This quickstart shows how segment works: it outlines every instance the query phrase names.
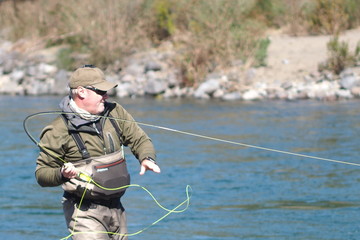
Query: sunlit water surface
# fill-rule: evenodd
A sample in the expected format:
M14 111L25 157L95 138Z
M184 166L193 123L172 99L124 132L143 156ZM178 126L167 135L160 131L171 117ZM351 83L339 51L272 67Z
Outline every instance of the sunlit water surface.
M358 101L329 103L308 101L292 102L255 102L251 103L179 100L121 99L120 103L140 122L170 128L213 138L209 139L151 127L143 126L155 144L162 173L158 175L150 172L143 176L139 176L139 164L127 150L128 165L132 176L132 182L148 188L165 208L173 208L186 199L185 189L188 184L193 189L189 208L184 213L174 213L145 231L130 238L153 240L201 239L212 240L258 239L279 240L348 240L360 238L360 202L359 179L360 167L346 164L290 155L252 147L253 146L360 164L359 154L360 110ZM28 138L23 129L23 120L30 114L43 111L56 110L61 97L22 97L0 96L1 135L0 202L0 239L33 239L37 240L60 239L68 235L62 213L61 200L62 188L42 188L37 185L34 176L35 162L38 152L36 145ZM129 233L134 233L147 227L165 214L145 191L139 188L129 188L123 200L128 216ZM43 115L28 121L29 132L37 139L42 128L54 115ZM220 139L230 142L213 140Z

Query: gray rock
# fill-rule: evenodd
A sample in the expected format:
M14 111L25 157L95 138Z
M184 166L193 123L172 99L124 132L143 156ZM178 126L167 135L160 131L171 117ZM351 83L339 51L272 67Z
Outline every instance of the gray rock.
M290 82L285 82L281 84L281 87L286 90L287 90L293 87L293 84Z
M162 66L157 62L153 61L150 61L146 63L144 71L145 73L149 71L160 71L162 70Z
M50 84L44 80L38 81L40 80L33 78L35 77L30 77L26 79L24 86L24 91L25 95L33 95L31 96L45 95L49 93L49 90L54 86L50 86Z
M352 70L348 69L345 69L340 75L340 84L341 88L347 89L351 90L353 87L360 86L360 78L356 76Z
M40 72L47 75L51 75L55 74L58 70L56 66L47 64L45 63L40 63L38 66L38 68L39 72Z
M126 73L125 74L121 76L120 81L122 82L126 82L130 83L135 81L136 80L134 76L130 74Z
M175 89L167 88L169 89L166 89L163 95L164 98L172 98L176 97L176 94Z
M225 94L224 93L224 97L223 95L222 100L231 101L239 100L243 97L242 96L239 92L233 92Z
M340 99L349 99L353 98L353 95L352 95L350 90L346 89L340 89L336 91L336 96Z
M212 94L213 98L218 98L219 99L224 98L222 97L226 94L225 93L223 89L216 89L218 90L214 90L216 91Z
M262 99L262 97L259 91L255 90L249 90L244 93L243 92L242 98L243 100L250 101Z
M10 76L11 80L17 83L21 83L21 82L25 76L25 74L23 70L16 69L14 70L10 73Z
M167 88L167 82L165 77L163 73L159 72L149 71L146 75L147 79L144 89L145 93L152 95L156 95L159 94L164 93Z
M14 81L12 81L9 75L2 75L4 76L0 76L0 92L1 94L18 95L24 95L24 90L22 86L18 85L18 83Z
M60 70L55 74L54 79L54 86L50 91L51 94L60 95L67 94L69 90L68 87L68 80L70 76L70 75L67 71L63 70Z
M12 72L14 68L15 70L16 66L16 61L11 59L7 59L3 64L3 72L4 74L8 74Z
M360 87L353 87L351 90L351 94L355 97L359 98L360 96Z
M132 88L132 84L128 82L124 82L126 83L119 83L116 89L116 96L120 98L128 97L132 94L130 94Z
M141 75L144 73L144 67L139 64L135 63L132 64L127 66L124 70L125 73L132 75L136 77L136 76Z
M199 98L208 98L208 96L212 95L216 90L220 88L220 83L218 79L210 79L207 81L202 83L196 90L194 94L194 97Z

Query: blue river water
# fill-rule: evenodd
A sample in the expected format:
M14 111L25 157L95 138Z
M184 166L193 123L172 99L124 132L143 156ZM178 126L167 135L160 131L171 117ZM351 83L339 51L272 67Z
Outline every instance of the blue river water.
M293 102L234 102L150 99L116 99L140 122L196 134L196 136L147 126L142 127L154 141L162 174L149 173L139 176L139 164L127 150L128 166L134 183L146 187L164 207L172 209L186 199L185 187L189 184L192 189L189 209L181 213L173 213L154 225L129 239L168 240L192 239L209 240L233 240L237 239L256 240L345 240L360 239L360 187L360 155L360 109L359 101L329 102L297 101ZM61 97L36 97L0 96L1 141L0 150L1 165L0 170L0 239L33 239L37 240L60 239L68 235L62 213L61 201L62 187L42 188L37 185L34 176L35 162L38 152L37 146L26 136L22 124L26 116L38 112L56 110ZM145 191L136 187L128 189L122 201L127 211L129 233L135 233L147 227L167 213L159 207ZM43 115L28 121L29 132L37 139L42 128L55 115ZM286 152L305 155L301 156L291 155ZM311 156L326 159L316 159L306 156Z

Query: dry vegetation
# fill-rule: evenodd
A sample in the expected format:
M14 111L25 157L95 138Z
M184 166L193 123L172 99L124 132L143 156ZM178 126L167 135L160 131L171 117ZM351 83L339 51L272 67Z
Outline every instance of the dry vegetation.
M197 84L206 73L231 65L236 61L242 60L245 66L255 66L264 64L268 42L265 36L266 30L272 28L280 28L293 35L318 34L331 34L336 35L344 30L358 26L360 22L360 0L173 0L89 0L85 1L71 0L11 0L0 0L0 37L15 41L25 38L37 43L42 43L46 46L53 46L66 44L71 47L60 54L58 64L65 68L72 69L78 65L74 53L80 53L89 56L89 61L99 66L105 66L123 58L132 53L160 45L166 41L172 42L175 47L180 50L176 62L181 70L184 84L189 85Z

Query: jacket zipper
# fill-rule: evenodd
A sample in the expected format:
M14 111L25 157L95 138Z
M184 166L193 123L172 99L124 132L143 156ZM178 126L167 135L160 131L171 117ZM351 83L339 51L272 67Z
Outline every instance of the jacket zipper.
M101 141L102 147L103 145L103 149L105 156L107 153L104 138L103 139L102 135L98 129L95 123L96 122L93 122L93 126L97 133Z

